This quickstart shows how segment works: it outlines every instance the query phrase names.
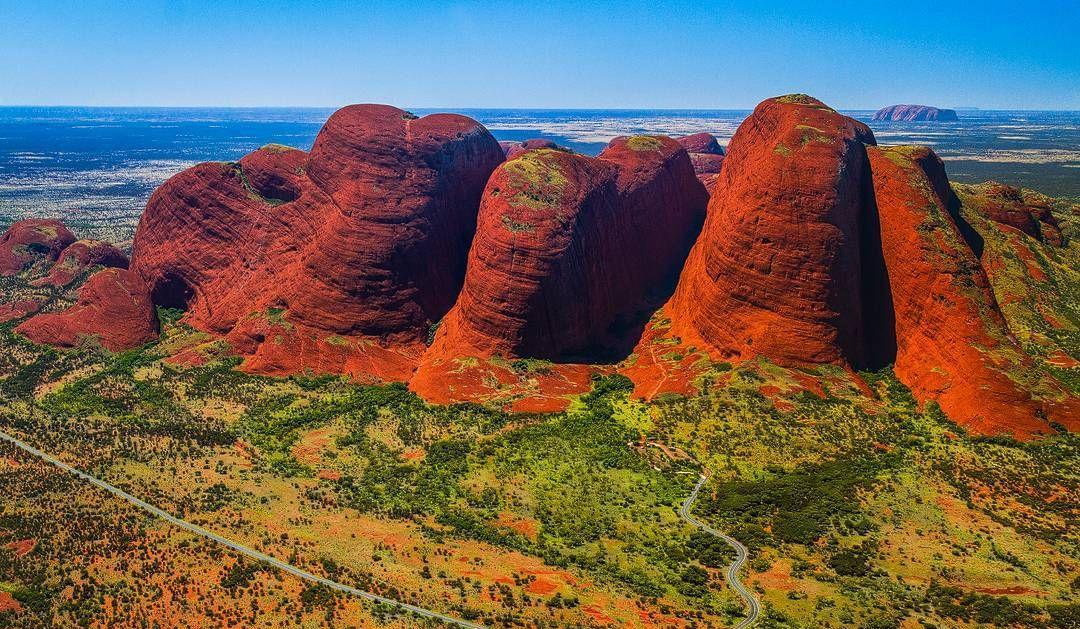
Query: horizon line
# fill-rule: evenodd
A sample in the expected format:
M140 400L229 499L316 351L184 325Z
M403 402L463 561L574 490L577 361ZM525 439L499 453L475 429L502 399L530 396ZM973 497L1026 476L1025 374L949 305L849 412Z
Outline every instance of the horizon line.
M130 104L123 105L109 104L0 104L0 109L32 108L53 109L73 108L90 109L207 109L234 110L257 109L274 110L335 110L357 104L385 104L403 109L457 111L498 110L531 111L752 111L757 105L746 107L646 107L642 106L630 107L595 106L585 107L533 106L429 106L401 106L388 103L364 102L352 102L340 105L192 105ZM999 108L972 106L963 106L941 107L928 105L940 109L951 109L959 113L976 111L989 112L1049 112L1080 113L1080 109L1056 108ZM836 111L872 112L883 108L839 107Z

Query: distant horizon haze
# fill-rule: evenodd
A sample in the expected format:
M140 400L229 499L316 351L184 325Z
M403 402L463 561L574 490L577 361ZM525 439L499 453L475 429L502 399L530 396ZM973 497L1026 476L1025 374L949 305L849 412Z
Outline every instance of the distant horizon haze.
M757 104L744 107L560 107L556 106L540 107L510 107L403 105L399 103L367 101L358 100L334 105L159 105L153 104L97 105L60 103L54 104L0 103L0 109L87 109L106 110L110 109L181 110L236 110L327 111L332 112L343 107L359 104L384 104L407 110L428 113L437 112L504 111L539 112L547 111L558 112L751 112ZM873 113L880 109L893 105L918 105L954 110L959 114L981 112L1052 112L1071 113L1080 112L1080 107L1072 108L1000 108L969 106L952 106L928 103L891 103L872 108L845 107L826 102L831 107L841 112ZM793 93L806 93L813 96L810 92L789 92L772 96L780 96Z

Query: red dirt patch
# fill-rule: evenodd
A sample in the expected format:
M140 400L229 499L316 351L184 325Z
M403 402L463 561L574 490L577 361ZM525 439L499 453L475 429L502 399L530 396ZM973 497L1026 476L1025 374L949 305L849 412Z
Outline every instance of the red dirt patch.
M610 624L614 622L613 618L602 612L600 608L596 605L587 605L582 608L583 612L594 620L602 624Z
M341 473L334 470L324 469L320 469L317 474L318 478L324 480L329 480L333 481L340 480L342 476Z
M539 524L536 520L529 518L524 518L508 512L501 512L496 521L496 525L518 533L531 540L535 541L537 537Z
M20 558L25 556L32 552L36 546L36 539L25 539L10 543L6 546L12 550L16 557Z
M701 361L703 354L693 351L678 338L670 335L669 330L665 325L653 320L646 328L632 355L620 368L619 372L632 380L635 386L633 393L633 397L650 400L664 393L692 395L698 392L694 382L704 370Z
M543 595L549 595L555 592L559 587L556 583L544 578L538 578L529 583L526 589L529 593Z
M1040 315L1050 326L1056 329L1064 329L1067 325L1062 321L1052 312L1045 306L1040 303L1035 305Z
M410 382L410 388L419 393L429 401L441 404L470 401L501 403L506 410L522 413L545 413L565 410L570 405L570 397L590 391L592 373L605 371L602 367L580 364L552 364L533 370L515 371L514 365L493 359L474 357L468 360L432 362Z
M1080 361L1078 361L1061 350L1058 350L1047 357L1047 363L1056 367L1070 369L1080 367Z
M1011 586L1002 588L992 588L988 587L978 588L972 588L977 592L994 595L1037 595L1046 594L1046 592L1025 587L1026 586Z
M13 598L11 594L5 591L0 590L0 613L12 611L18 612L22 610L21 604Z
M823 399L827 396L820 379L797 369L791 369L791 374L801 387L813 393L818 397Z
M752 579L761 585L768 591L776 590L781 591L792 591L796 589L797 585L790 573L790 564L784 561L776 561L767 571L753 576Z
M164 362L181 367L192 368L202 366L209 362L209 358L204 354L199 352L197 348L186 348L173 355L166 358Z
M1018 237L1014 237L1012 240L1014 250L1025 266L1029 276L1040 283L1046 281L1047 277L1033 253L1023 241Z
M780 395L783 391L780 387L772 384L763 385L759 388L759 392L764 396L771 399L776 397Z
M0 323L11 321L33 313L37 311L41 304L40 300L30 299L8 304L0 304Z

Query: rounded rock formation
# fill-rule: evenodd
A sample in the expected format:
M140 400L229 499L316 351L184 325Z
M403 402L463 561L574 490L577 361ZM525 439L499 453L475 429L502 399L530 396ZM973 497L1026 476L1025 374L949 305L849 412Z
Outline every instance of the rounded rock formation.
M922 105L894 105L877 110L873 116L872 121L929 121L954 122L958 120L956 112L951 109L943 109Z
M23 271L37 260L56 261L62 250L77 239L61 221L54 219L23 219L12 224L0 239L0 275L11 276Z
M768 100L760 104L734 135L709 206L708 217L665 312L672 319L672 333L722 359L743 359L760 355L782 363L821 363L876 364L889 353L889 330L869 330L863 319L875 318L885 300L879 250L875 251L876 230L865 144L874 144L873 133L863 124L838 113L806 95L792 95Z
M333 202L289 277L288 294L281 294L281 300L299 322L338 334L359 334L422 342L431 324L442 318L456 298L464 277L466 255L475 230L480 197L490 173L504 160L501 149L484 127L467 117L440 113L420 118L389 106L351 106L334 113L317 138L307 164L307 175Z
M465 259L474 229L480 194L490 172L504 159L497 142L479 123L460 115L437 114L419 118L397 108L380 105L355 105L338 110L321 129L310 154L276 145L265 147L234 164L204 163L171 178L152 196L136 233L131 266L151 287L154 304L185 309L188 324L224 336L246 352L271 352L276 364L288 359L272 348L259 348L267 338L251 324L251 318L279 318L289 325L291 342L320 354L337 337L366 337L386 346L422 343L431 324L443 316L455 299L464 276ZM320 356L296 356L292 366L323 362ZM386 376L405 376L396 364Z
M140 278L134 273L125 269L104 269L91 276L79 290L76 303L63 311L38 314L19 325L15 330L35 342L63 347L74 347L93 337L105 348L111 351L121 351L142 345L157 337L158 325L149 292Z
M1019 438L1051 430L1045 418L1075 425L1054 400L1041 401L1019 386L1009 373L1028 373L1018 380L1037 381L1031 363L1009 333L984 272L949 211L952 196L942 161L926 147L869 147L869 155L880 222L883 253L891 289L896 331L895 374L921 402L936 401L950 419L980 434L1010 434ZM1064 398L1056 383L1046 380L1037 386Z
M1024 191L1007 185L991 181L970 187L973 192L971 206L998 224L1018 230L1040 241L1059 247L1064 245L1064 239L1059 223L1050 210L1049 199L1032 194L1025 195Z
M677 141L690 153L724 155L725 153L715 136L707 132L703 132L677 138Z
M485 190L463 290L441 325L412 385L425 393L438 387L439 373L461 357L517 357L545 359L557 362L612 360L628 354L652 308L664 299L702 221L706 194L694 175L687 154L676 141L656 135L615 139L596 159L552 149L531 150L505 163L494 172Z
M718 178L725 154L724 150L713 135L709 133L700 133L678 138L678 142L690 153L691 161L695 172L707 191L711 193Z
M50 285L58 287L66 286L75 280L78 276L94 267L119 268L128 268L128 257L113 245L102 241L85 239L77 241L64 248L57 261L50 269L48 275L32 283L36 285Z
M539 149L561 149L556 143L550 140L539 138L516 142L500 142L500 146L504 148L506 159L512 159L525 151Z

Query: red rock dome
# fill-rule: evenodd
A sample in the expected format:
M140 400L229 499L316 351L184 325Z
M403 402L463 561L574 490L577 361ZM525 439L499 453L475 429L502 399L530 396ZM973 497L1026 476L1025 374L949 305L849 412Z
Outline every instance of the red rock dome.
M1059 247L1064 245L1064 238L1058 221L1051 212L1048 199L1033 195L1027 195L1020 189L995 182L987 182L971 188L978 193L972 197L972 207L1000 225L1020 231L1036 239Z
M873 207L865 145L874 143L873 134L865 125L838 113L809 96L795 95L771 99L760 104L734 135L709 206L708 219L683 272L676 293L665 309L673 324L673 331L722 359L741 359L759 355L784 363L872 362L863 324L867 299L880 300L880 264L873 252Z
M140 278L130 270L113 268L97 272L79 289L77 302L66 310L35 315L18 326L15 330L36 342L63 347L74 347L89 337L96 338L105 349L120 351L141 345L157 338L158 326L148 290Z
M489 180L481 206L477 234L471 250L465 283L458 301L442 323L412 386L429 394L439 386L439 372L463 356L539 357L556 361L602 361L625 355L636 341L646 317L669 289L702 219L706 194L694 177L687 154L675 141L658 135L615 139L596 159L551 149L529 150L499 167Z
M124 253L111 244L102 241L86 239L77 241L64 248L55 264L51 268L48 275L36 281L35 285L43 285L47 284L59 287L68 285L84 272L96 266L112 268L128 268L128 258Z
M707 191L712 192L718 178L725 155L725 151L714 136L709 133L700 133L678 138L678 142L690 153L691 162L695 172Z
M556 143L550 140L539 138L516 142L499 142L503 148L507 159L512 159L525 151L544 148L553 149L561 149Z
M44 259L50 261L56 260L63 249L76 240L75 236L61 221L53 219L23 219L12 224L0 239L0 275L10 276L18 273L26 268L36 260Z
M881 242L890 285L896 330L895 372L921 402L934 400L952 420L978 433L995 434L1005 433L1020 437L1051 430L1044 418L1076 425L1054 401L1035 400L1031 391L1022 389L1008 374L1028 371L1032 383L1039 379L1029 360L1010 335L982 267L948 211L952 195L941 160L926 147L868 147L881 229ZM1059 389L1049 378L1038 388Z
M726 153L719 143L714 135L704 132L677 138L677 141L690 153L721 155Z
M441 318L453 303L464 276L465 257L473 234L480 195L489 174L504 158L497 141L478 123L461 115L437 114L419 118L397 108L380 105L355 105L338 110L323 127L310 154L280 146L265 147L234 164L201 164L170 179L151 198L134 239L132 267L151 287L155 304L186 308L188 323L212 332L231 335L230 340L251 352L278 352L274 347L261 347L266 337L252 330L252 320L276 312L288 324L288 339L319 354L338 337L368 337L383 343L421 344L430 325ZM293 369L308 359L320 363L319 356L293 356ZM392 374L401 378L399 365Z

